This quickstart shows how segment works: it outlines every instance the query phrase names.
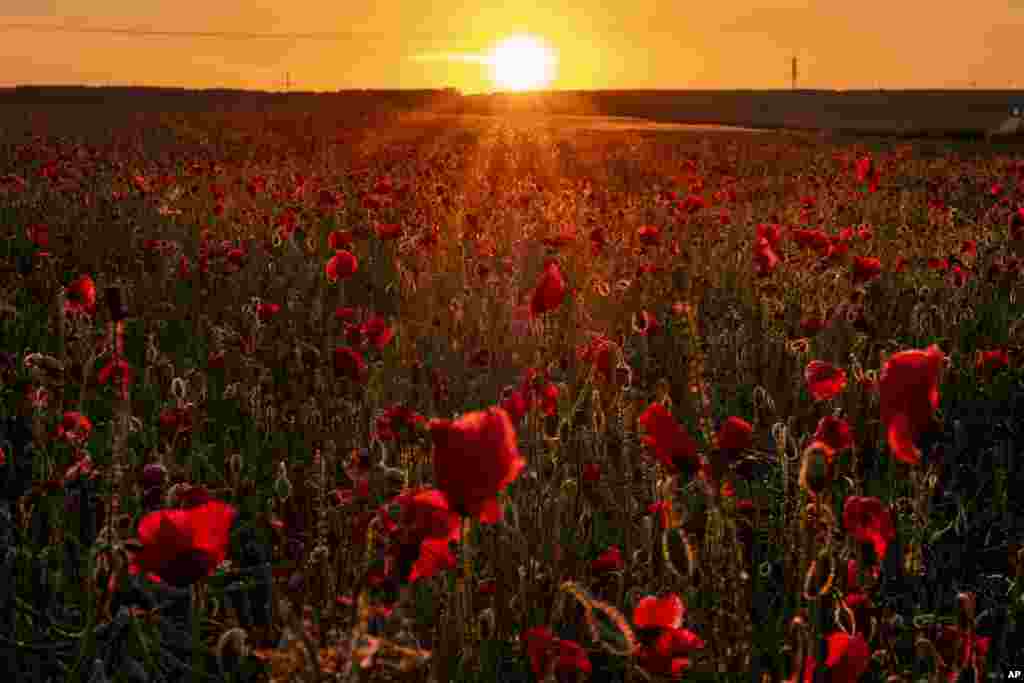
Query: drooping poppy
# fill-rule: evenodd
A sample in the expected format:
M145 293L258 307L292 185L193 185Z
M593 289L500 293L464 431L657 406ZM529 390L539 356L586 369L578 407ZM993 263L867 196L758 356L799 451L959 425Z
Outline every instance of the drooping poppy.
M141 550L135 554L134 562L142 572L151 572L168 584L178 587L187 586L210 574L226 557L231 526L238 512L232 505L211 499L204 504L188 509L161 510L147 514L139 522L138 537L142 545Z
M881 420L885 427L889 446L896 458L909 464L917 464L922 456L914 442L928 427L935 411L939 405L939 374L946 357L936 344L925 350L909 350L894 354L884 364L879 381Z
M484 411L470 412L455 420L435 419L428 424L434 445L434 474L437 487L444 492L455 512L478 518L485 523L495 523L503 517L495 496L517 477L527 463L519 454L514 427L508 414L502 407L492 407Z

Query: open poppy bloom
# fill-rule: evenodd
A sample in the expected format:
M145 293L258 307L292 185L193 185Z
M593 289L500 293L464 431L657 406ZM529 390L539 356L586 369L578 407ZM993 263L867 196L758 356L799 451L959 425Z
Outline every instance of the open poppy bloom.
M847 378L845 371L830 364L819 360L809 362L805 370L805 379L808 385L808 389L815 401L824 401L835 397L846 388Z
M530 301L530 314L536 316L555 309L563 302L567 291L567 285L557 262L552 259L546 263L543 273Z
M495 496L517 477L527 463L519 454L514 427L508 414L502 407L492 407L487 410L468 413L455 420L435 419L430 422L429 427L434 446L434 474L437 487L444 492L454 512L479 518L483 523L494 523L501 520L502 513Z
M822 442L830 447L834 452L838 452L850 447L853 445L853 441L851 429L848 423L843 419L829 415L822 418L819 422L814 436L814 440Z
M825 666L829 671L831 681L846 683L854 683L869 669L871 653L869 646L861 634L852 636L842 631L835 631L826 636L828 651ZM815 680L814 675L817 663L813 656L807 656L804 665L804 683L810 683ZM799 676L799 671L795 671L789 681L795 681Z
M857 541L870 543L874 549L877 560L880 564L886 553L888 543L896 536L891 511L878 498L870 497L850 496L845 499L843 510L843 525L847 533Z
M96 311L97 289L94 280L88 275L83 275L67 286L67 297L65 301L65 313L76 315L81 314L93 315Z
M458 515L451 511L443 493L435 489L422 489L403 493L393 499L401 508L400 518L397 526L390 535L396 540L393 556L400 581L414 582L420 578L429 578L443 570L455 567L455 559L449 548L449 541L458 541L461 536L461 521Z
M896 353L885 362L879 381L881 422L885 425L889 447L897 459L908 464L918 464L922 453L913 443L928 427L939 404L939 374L946 357L936 344L925 350L910 350Z
M355 255L349 251L344 249L340 249L330 258L325 266L325 273L328 280L333 283L340 279L347 279L356 273L358 269L358 260Z
M680 627L686 611L682 599L673 592L660 598L655 596L646 596L637 603L633 613L633 621L639 644L636 654L638 664L648 672L678 677L690 666L690 660L686 655L693 650L705 648L705 643L698 635L687 629Z
M550 628L541 626L528 629L522 637L536 680L542 680L552 669L557 677L578 672L591 673L592 666L584 649L574 641L555 638Z
M657 402L651 404L639 418L640 425L647 433L642 439L643 443L648 446L659 461L672 471L687 474L694 474L702 465L702 460L697 451L697 445L663 405Z
M164 582L177 587L187 586L208 575L226 558L230 529L238 511L231 505L215 500L211 500L201 505L187 509L158 510L145 515L139 523L138 536L143 548L134 556L134 562L142 573L152 572Z

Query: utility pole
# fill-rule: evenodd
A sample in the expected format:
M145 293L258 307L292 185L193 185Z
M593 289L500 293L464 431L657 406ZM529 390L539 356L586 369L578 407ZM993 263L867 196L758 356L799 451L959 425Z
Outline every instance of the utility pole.
M795 90L796 88L797 74L797 58L794 54L791 61L791 75L792 89Z

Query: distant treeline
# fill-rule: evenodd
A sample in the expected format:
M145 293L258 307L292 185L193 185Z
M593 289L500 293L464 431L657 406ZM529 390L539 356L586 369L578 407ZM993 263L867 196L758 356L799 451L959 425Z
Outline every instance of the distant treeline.
M623 116L696 124L709 123L770 128L939 135L960 131L978 135L1002 122L1013 106L1024 102L1020 91L970 90L650 90L561 91L462 95L456 88L409 90L387 89L355 89L330 92L274 92L228 89L199 90L155 87L21 86L0 90L0 104L28 110L44 109L51 105L110 105L117 111L210 112L270 112L347 115L386 119L405 111L426 111L463 114L495 114L520 111L549 114Z

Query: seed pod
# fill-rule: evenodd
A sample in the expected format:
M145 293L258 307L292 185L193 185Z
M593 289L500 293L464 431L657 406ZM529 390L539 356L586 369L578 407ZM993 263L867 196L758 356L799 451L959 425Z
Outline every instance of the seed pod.
M800 486L813 495L820 495L834 478L834 467L832 463L834 452L828 445L820 441L814 441L804 450L799 480Z

